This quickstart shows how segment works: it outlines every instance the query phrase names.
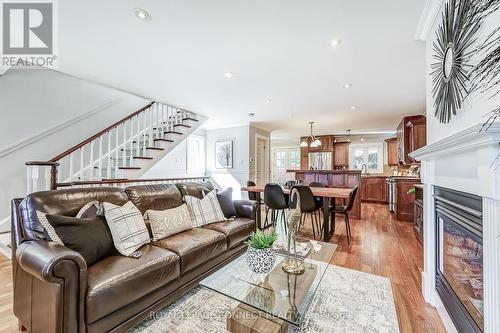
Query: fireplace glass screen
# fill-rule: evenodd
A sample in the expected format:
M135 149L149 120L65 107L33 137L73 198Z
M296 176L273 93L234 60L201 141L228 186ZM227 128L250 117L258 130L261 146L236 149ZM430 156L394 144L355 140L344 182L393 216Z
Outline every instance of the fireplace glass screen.
M459 225L447 219L439 218L440 226L440 235L441 239L440 244L440 270L448 283L456 295L479 327L483 330L483 249L479 239L464 229Z

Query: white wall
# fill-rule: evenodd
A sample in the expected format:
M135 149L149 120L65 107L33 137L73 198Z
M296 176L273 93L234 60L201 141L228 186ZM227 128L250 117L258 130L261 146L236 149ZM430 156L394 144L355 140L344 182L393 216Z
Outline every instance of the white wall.
M485 115L488 111L492 110L500 105L500 94L494 99L489 99L485 96L471 96L466 102L462 110L455 116L451 120L449 124L441 124L438 119L434 116L434 99L432 93L432 80L430 74L431 70L430 66L434 61L432 57L434 54L432 44L435 40L435 32L441 21L441 17L439 14L437 19L434 23L433 28L426 43L426 62L427 106L427 132L428 138L427 143L430 144L477 124L482 123L486 120ZM500 13L493 15L486 21L478 35L480 38L484 38L492 31L500 26ZM473 61L477 61L476 57Z
M48 160L129 114L146 105L149 101L127 93L78 79L45 69L33 69L31 70L10 70L0 77L0 161L2 168L0 175L0 221L9 216L9 203L12 198L25 196L26 192L25 162L31 160ZM0 229L8 228L10 223L5 223Z
M190 177L205 176L205 171L194 173L188 172L187 167L187 140L192 135L203 137L206 139L206 131L202 129L198 129L184 140L181 142L150 169L145 174L140 177L143 178L169 178Z
M233 187L233 198L237 199L241 198L241 187L246 185L246 183L249 178L249 139L250 137L249 126L241 126L228 128L207 130L206 134L207 138L207 174L222 188ZM215 166L215 143L219 141L228 141L233 140L233 168L229 169L217 169Z

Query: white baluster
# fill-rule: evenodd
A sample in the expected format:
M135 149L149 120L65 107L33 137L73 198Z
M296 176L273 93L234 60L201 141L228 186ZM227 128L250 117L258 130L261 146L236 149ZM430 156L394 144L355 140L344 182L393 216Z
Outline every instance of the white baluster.
M115 129L115 161L114 165L115 169L115 173L116 173L116 169L118 165L119 155L119 124Z
M94 141L91 141L90 143L90 147L89 170L89 179L92 180L94 176Z
M106 177L108 180L111 176L111 136L111 130L107 132L108 137L107 152L107 160L106 158L107 164Z
M32 171L33 187L32 191L35 192L39 191L38 190L39 172L39 166L35 165L36 166L32 166Z
M142 115L143 125L142 129L143 135L143 139L142 152L143 156L146 156L146 151L147 133L147 114L148 110L145 110Z
M26 181L27 179L26 186L27 184L26 190L26 194L28 194L32 193L33 184L32 169L33 169L32 166L28 165L26 167Z
M134 143L133 122L134 118L130 118L130 155L129 160L130 158L130 164L128 165L132 166L133 164L134 147Z
M148 109L149 111L149 147L153 147L153 112L153 108L154 104Z
M73 181L74 171L74 152L71 152L69 156L69 175L68 179L70 182Z
M136 147L136 155L139 156L140 156L141 142L141 138L142 140L140 133L141 135L140 126L141 122L140 121L140 114L138 114L136 118L137 125L136 128L136 138L137 142Z
M127 139L126 120L123 124L123 141L122 146L123 150L122 159L122 166L126 166L127 157L126 148ZM116 174L115 175L116 177Z
M45 185L43 190L51 190L51 168L46 166L44 168L44 185Z
M79 179L82 180L84 179L84 154L85 148L83 145L80 149L80 162L79 169L80 167L79 174Z
M102 168L103 150L103 136L102 134L99 138L99 145L98 150L99 148L98 155L98 161L99 175L98 179L102 178Z

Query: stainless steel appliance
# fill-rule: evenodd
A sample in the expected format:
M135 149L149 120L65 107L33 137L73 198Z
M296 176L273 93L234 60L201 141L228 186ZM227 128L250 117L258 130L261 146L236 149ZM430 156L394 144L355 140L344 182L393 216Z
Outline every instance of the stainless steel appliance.
M388 177L386 182L388 187L388 193L389 211L391 212L395 212L396 206L396 179L393 177Z
M331 170L332 168L332 152L313 152L308 154L309 167L307 167L311 170Z

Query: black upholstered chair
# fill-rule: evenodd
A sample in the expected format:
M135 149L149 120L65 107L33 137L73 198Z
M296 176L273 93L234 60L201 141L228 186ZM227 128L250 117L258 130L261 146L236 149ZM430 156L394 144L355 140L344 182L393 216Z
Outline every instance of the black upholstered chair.
M305 222L308 214L311 220L313 236L316 240L316 232L321 239L321 229L320 224L321 220L319 215L320 207L317 205L310 187L302 185L293 186L290 192L290 202L289 206L291 209L296 208L297 203L297 199L296 195L293 195L293 191L297 190L300 197L300 206L299 208L301 212L301 227Z
M287 199L280 185L274 183L270 183L265 185L264 190L264 203L266 206L266 213L264 225L264 229L275 223L281 218L286 232L287 227L286 224L285 209L288 209ZM268 218L269 216L270 223L268 223Z
M287 181L286 181L284 186L286 187L284 188L292 188L295 184L296 186L296 181L294 180L289 180Z
M356 186L352 191L350 195L348 200L347 205L346 205L331 207L330 211L333 215L332 218L335 218L335 214L340 214L344 215L344 219L346 227L346 231L348 242L349 245L350 243L351 232L350 228L349 213L352 210L354 203L358 190L358 186Z
M314 199L316 203L318 208L322 208L323 206L323 198L318 196L315 196ZM309 187L314 188L323 188L325 187L323 183L317 182L311 182L309 185Z
M248 196L250 200L258 201L257 200L257 194L254 192L248 192ZM257 186L256 185L256 183L250 180L248 180L247 183L247 187ZM260 204L262 204L263 203L262 198L259 203Z

